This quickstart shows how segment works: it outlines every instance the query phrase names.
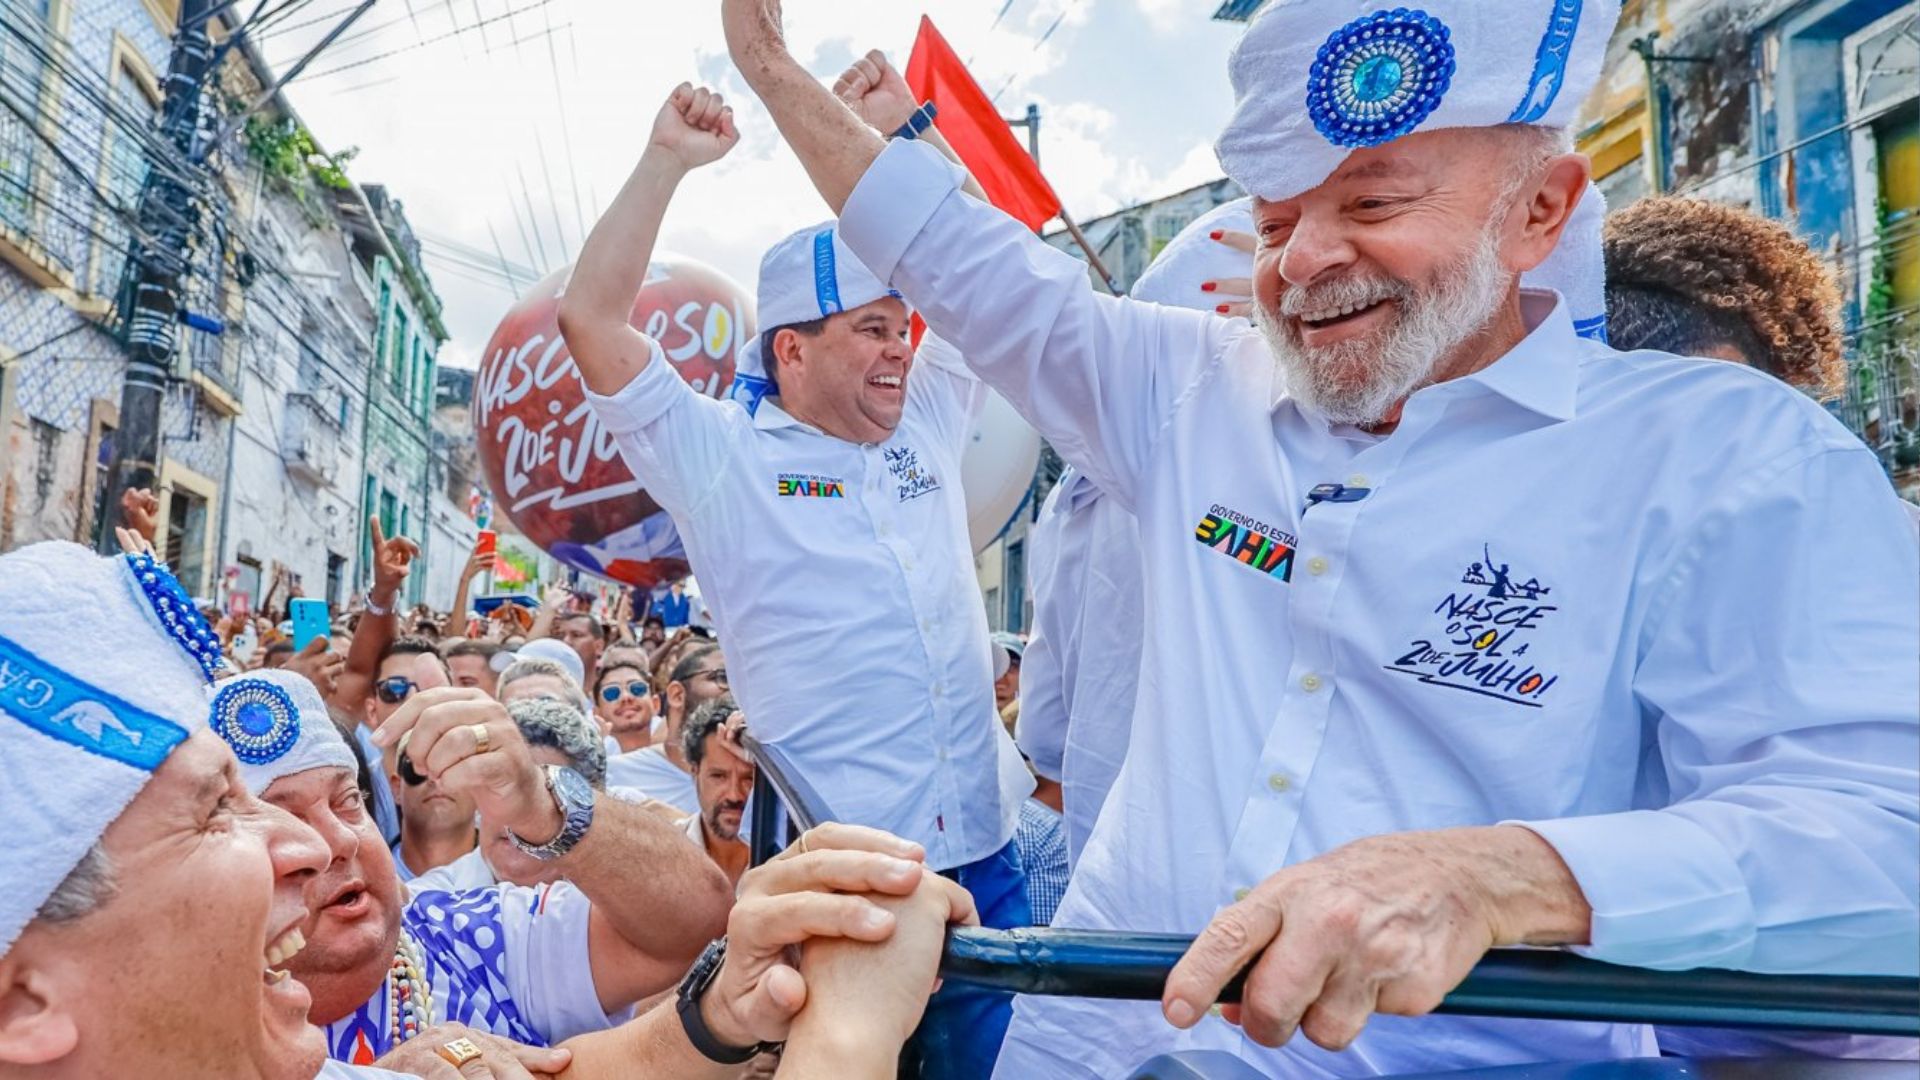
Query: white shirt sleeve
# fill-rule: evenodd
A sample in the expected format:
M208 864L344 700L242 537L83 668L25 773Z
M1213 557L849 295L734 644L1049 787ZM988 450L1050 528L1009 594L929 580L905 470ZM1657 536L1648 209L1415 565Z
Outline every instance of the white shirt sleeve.
M1920 952L1920 904L1912 868L1920 829L1920 660L1911 649L1920 632L1920 554L1877 460L1857 444L1848 449L1795 450L1729 483L1702 511L1656 586L1643 627L1634 687L1648 715L1671 801L1662 809L1524 824L1554 844L1593 907L1591 956L1658 969L1709 966L1773 972L1913 975Z
M1017 745L1039 775L1058 782L1062 777L1069 715L1064 652L1072 643L1061 640L1069 620L1053 618L1057 606L1071 603L1072 598L1055 596L1056 571L1061 552L1063 518L1077 473L1065 473L1042 505L1028 538L1028 582L1035 609L1034 626L1022 658L1019 692L1020 705L1015 735Z
M622 458L653 499L676 518L685 518L718 481L736 434L747 429L747 415L738 405L709 398L693 390L676 372L656 341L650 361L623 387L608 397L581 386L603 429L613 436Z
M534 888L501 885L501 915L504 943L503 974L523 1017L554 1045L581 1033L611 1028L631 1017L631 1007L609 1016L602 1008L592 977L588 936L591 901L570 883L561 882Z
M839 234L870 270L906 294L934 331L957 347L969 368L1010 401L1058 451L1105 491L1127 500L1179 398L1209 371L1218 369L1237 324L1202 313L1095 295L1084 263L1050 246L1003 213L962 193L958 168L918 141L894 140L867 171L843 208Z

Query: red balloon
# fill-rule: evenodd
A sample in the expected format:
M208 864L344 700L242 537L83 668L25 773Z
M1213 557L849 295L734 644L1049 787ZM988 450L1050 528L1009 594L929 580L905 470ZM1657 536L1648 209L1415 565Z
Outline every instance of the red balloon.
M564 267L536 285L505 316L487 346L475 382L473 413L479 453L496 506L534 543L570 567L644 588L686 576L689 567L670 519L633 476L584 399L576 368L557 327L558 296L572 269ZM661 255L654 259L629 321L659 343L676 372L698 392L721 399L731 386L740 353L756 334L752 296L724 274L692 259Z

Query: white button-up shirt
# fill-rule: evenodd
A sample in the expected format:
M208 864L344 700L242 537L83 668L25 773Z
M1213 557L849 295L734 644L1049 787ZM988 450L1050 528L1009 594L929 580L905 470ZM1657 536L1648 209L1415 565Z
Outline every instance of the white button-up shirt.
M1130 513L1070 469L1047 498L1028 537L1029 584L1034 606L1034 628L1021 665L1018 744L1038 772L1061 783L1069 865L1076 863L1127 752L1142 645L1143 595L1138 528Z
M1056 925L1194 933L1239 890L1352 839L1394 831L1524 821L1558 849L1593 906L1591 955L1643 966L1912 974L1920 951L1920 610L1920 551L1877 459L1815 403L1766 375L1730 364L1614 350L1578 338L1554 294L1525 294L1528 337L1487 369L1415 392L1389 436L1332 426L1280 395L1265 342L1245 322L1093 295L1083 265L958 191L955 173L919 145L895 142L867 173L842 213L842 236L1095 484L1136 511L1147 573L1147 637L1130 753L1079 863ZM1651 1052L1646 1028L1479 1019L1377 1017L1351 1050L1328 1055L1300 1039L1274 1053L1215 1018L1177 1034L1147 1005L1022 998L1000 1064L1002 1077L1119 1075L1154 1053L1190 1047L1232 1049L1278 1075L1393 1073ZM1308 491L1324 483L1366 488L1307 507Z
M612 397L587 395L631 470L674 519L726 647L731 686L758 737L777 748L828 804L832 819L882 828L925 845L929 866L942 870L985 858L1008 843L1032 780L994 711L988 633L967 539L959 463L971 418L985 392L976 381L921 352L910 375L902 423L884 444L862 445L825 435L765 399L751 417L741 405L701 396L675 373L658 348L642 372Z

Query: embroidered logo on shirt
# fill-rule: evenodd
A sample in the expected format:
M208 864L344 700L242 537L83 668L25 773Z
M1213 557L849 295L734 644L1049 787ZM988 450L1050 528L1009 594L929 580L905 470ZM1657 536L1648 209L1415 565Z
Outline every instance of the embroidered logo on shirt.
M899 501L906 502L941 489L941 483L935 475L918 461L917 452L909 447L897 446L884 449L883 453L889 469L897 482L896 493Z
M1195 538L1199 543L1269 576L1284 581L1290 581L1297 541L1293 534L1215 503L1195 528Z
M776 493L781 497L840 499L845 497L845 483L843 479L809 474L781 473L776 478Z
M1533 576L1519 583L1509 563L1496 561L1488 545L1483 545L1483 561L1472 562L1458 583L1432 611L1443 625L1435 637L1411 641L1408 650L1384 667L1388 670L1415 676L1425 683L1463 690L1530 707L1541 708L1541 700L1557 682L1558 675L1536 666L1528 656L1535 632L1558 607L1541 601L1553 591Z

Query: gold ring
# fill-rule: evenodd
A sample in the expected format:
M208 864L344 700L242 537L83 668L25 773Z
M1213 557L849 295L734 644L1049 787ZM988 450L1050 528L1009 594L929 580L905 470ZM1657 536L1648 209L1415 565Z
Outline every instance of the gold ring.
M808 832L802 832L799 837L798 843L798 847L801 854L806 854L809 852L808 843Z
M464 1037L448 1042L437 1048L435 1052L456 1068L481 1057L483 1052L472 1040Z
M473 734L476 743L475 754L483 754L489 752L492 748L490 735L486 725L479 723L468 725L468 730Z

